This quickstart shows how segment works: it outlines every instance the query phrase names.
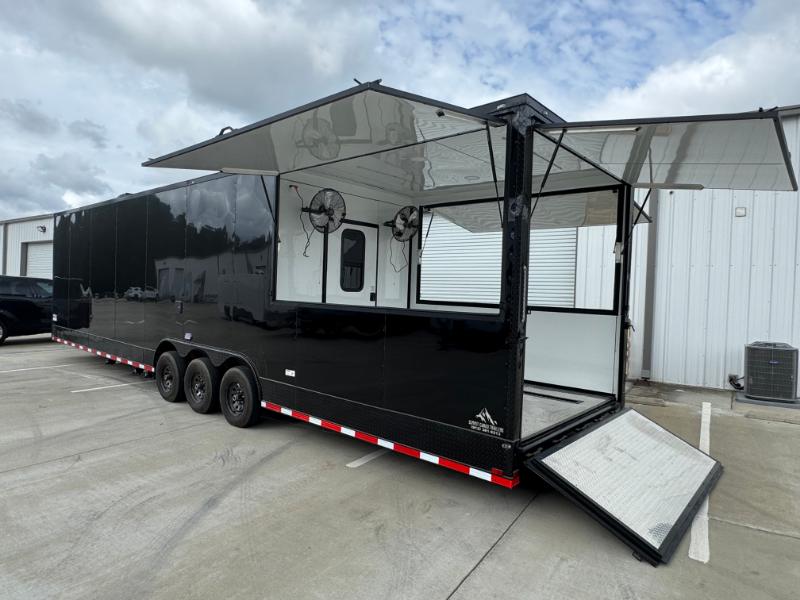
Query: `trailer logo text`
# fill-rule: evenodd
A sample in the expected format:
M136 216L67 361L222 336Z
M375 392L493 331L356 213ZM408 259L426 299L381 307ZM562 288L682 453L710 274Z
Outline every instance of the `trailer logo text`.
M484 407L480 412L475 415L475 418L468 421L470 428L485 433L501 436L504 432L504 428L498 426L497 422L493 419L488 410Z

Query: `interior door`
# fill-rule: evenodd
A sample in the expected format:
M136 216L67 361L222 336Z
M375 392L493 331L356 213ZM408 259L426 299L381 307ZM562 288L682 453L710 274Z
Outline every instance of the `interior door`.
M344 222L339 229L327 235L327 259L325 295L325 302L333 304L342 304L362 306L376 306L378 227L370 225L358 225Z

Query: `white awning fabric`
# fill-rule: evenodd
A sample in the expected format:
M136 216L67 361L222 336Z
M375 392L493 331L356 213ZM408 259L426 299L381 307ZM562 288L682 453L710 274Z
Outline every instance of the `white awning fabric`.
M637 187L663 189L729 189L789 191L798 189L777 110L739 114L571 123L537 127L538 131L556 140L563 134L562 145L614 176Z
M412 146L420 143L451 138L460 134L485 130L487 119L460 108L415 96L372 83L362 85L260 122L216 137L196 145L144 162L148 166L256 174L278 174Z

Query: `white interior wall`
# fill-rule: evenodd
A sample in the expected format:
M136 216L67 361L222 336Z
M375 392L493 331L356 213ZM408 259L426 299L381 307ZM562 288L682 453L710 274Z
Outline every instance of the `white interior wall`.
M321 302L322 278L323 235L318 232L312 234L306 257L302 255L308 238L302 227L304 223L307 233L313 230L306 213L301 213L301 204L308 206L314 194L324 187L331 186L330 182L308 173L299 173L289 177L281 178L279 201L279 254L276 292L278 300L290 300L310 302ZM378 280L377 297L379 306L404 307L406 302L408 276L401 252L401 244L392 240L391 229L383 224L392 219L399 208L412 203L407 197L337 181L335 187L345 199L347 219L378 225Z
M616 377L617 317L613 315L603 315L536 311L528 315L526 332L525 365L525 380L610 393L616 389Z

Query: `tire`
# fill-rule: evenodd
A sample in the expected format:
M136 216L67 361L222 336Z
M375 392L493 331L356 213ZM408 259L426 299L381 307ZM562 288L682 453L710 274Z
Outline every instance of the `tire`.
M183 384L184 362L176 352L172 351L161 353L157 361L155 369L155 377L158 390L163 399L169 402L177 402L183 399Z
M4 322L0 319L0 344L1 344L5 341L8 336L8 331L7 327Z
M184 394L188 404L195 412L206 414L218 410L219 404L219 373L208 358L203 357L192 360L187 367L184 376Z
M244 367L232 367L223 375L220 387L220 403L222 412L227 422L235 427L246 428L251 426L257 422L260 415L260 400L256 383L249 369Z

